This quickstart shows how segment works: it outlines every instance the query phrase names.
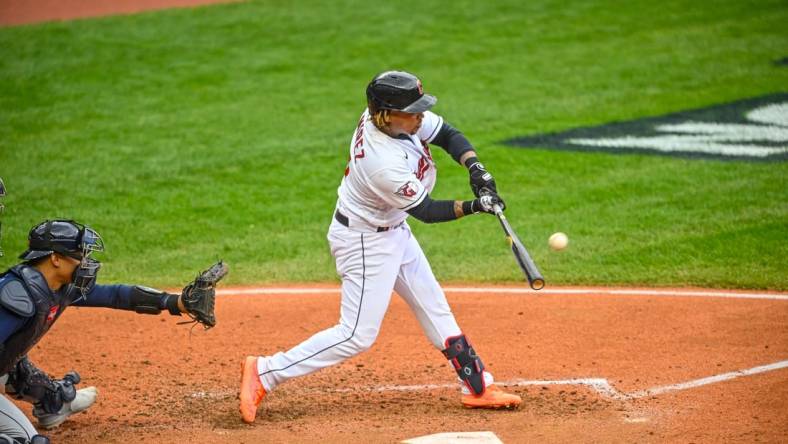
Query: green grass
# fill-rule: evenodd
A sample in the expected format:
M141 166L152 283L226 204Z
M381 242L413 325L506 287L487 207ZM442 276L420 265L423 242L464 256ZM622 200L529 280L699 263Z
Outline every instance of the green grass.
M786 164L677 159L668 157L512 149L499 142L515 136L661 114L786 90L788 69L772 64L788 52L788 9L783 1L657 2L633 1L563 3L510 1L398 2L254 2L0 29L0 174L9 189L3 226L4 268L24 249L27 230L43 218L71 217L95 227L108 245L101 280L178 286L216 258L225 258L233 268L227 280L233 284L337 280L325 238L354 125L364 105L364 87L374 73L394 66L414 71L440 100L435 110L466 133L499 183L510 218L551 284L635 284L788 289L788 196ZM452 223L428 226L411 221L438 278L445 282L516 282L522 279L493 217L477 216ZM468 198L467 173L436 148L439 176L435 198ZM545 240L554 231L568 232L571 246L563 253L549 252Z

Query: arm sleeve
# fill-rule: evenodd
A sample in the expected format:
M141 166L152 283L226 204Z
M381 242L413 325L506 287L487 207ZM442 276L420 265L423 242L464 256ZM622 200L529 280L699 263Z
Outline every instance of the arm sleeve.
M72 305L77 306L100 307L128 310L133 310L131 302L131 295L132 287L127 285L94 285L93 289L88 293L86 297L74 302Z
M2 307L0 307L0 343L5 343L8 338L22 327L29 318L21 317L9 311Z
M454 201L450 200L434 200L428 195L417 205L406 212L419 220L426 223L434 223L455 220L457 217L454 210Z
M452 156L455 161L459 163L461 156L465 153L474 149L469 140L464 135L464 134L449 124L444 122L437 134L432 141L432 143L439 146Z

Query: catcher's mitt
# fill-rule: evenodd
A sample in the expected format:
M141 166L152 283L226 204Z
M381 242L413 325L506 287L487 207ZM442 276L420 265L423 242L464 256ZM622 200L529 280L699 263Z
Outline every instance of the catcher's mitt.
M187 314L196 322L203 324L204 328L208 329L216 325L216 321L214 313L215 299L215 288L217 284L228 272L228 266L220 261L199 274L195 280L187 285L183 290L181 296L183 305L187 310Z

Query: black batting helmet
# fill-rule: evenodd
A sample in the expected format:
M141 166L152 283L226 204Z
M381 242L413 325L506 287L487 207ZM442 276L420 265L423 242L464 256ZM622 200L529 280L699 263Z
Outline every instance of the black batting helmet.
M47 220L35 226L30 230L28 238L28 249L18 257L23 260L30 261L47 256L55 252L74 257L82 258L89 255L93 251L104 251L103 242L99 234L91 228L71 220Z
M428 94L424 94L421 81L413 74L403 71L387 71L375 76L367 86L366 93L370 105L376 109L396 110L408 113L419 113L429 110L437 102L437 98Z

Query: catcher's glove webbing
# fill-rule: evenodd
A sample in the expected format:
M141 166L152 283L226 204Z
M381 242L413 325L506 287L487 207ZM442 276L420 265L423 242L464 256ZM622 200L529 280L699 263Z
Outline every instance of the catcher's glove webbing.
M220 261L199 274L196 279L184 288L181 295L183 305L194 322L201 323L206 330L216 325L216 321L214 313L215 301L215 288L217 284L228 272L228 266Z

